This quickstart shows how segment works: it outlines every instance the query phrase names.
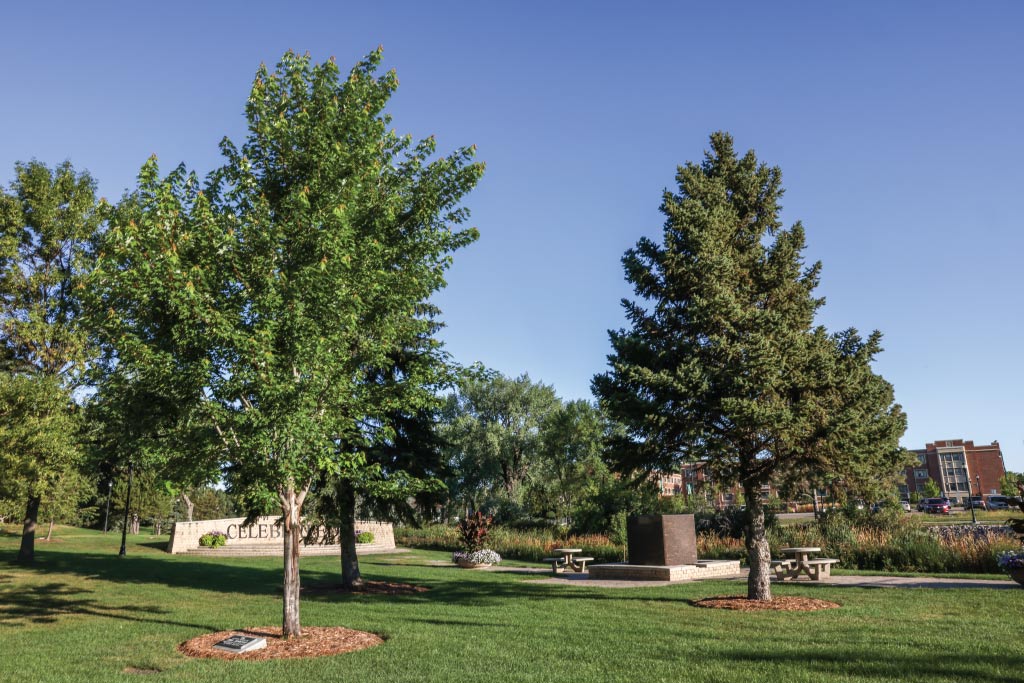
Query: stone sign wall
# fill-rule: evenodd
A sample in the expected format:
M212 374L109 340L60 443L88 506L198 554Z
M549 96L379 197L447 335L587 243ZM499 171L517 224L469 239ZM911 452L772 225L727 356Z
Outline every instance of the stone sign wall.
M226 534L227 538L224 549L250 548L255 550L277 548L283 548L283 526L276 523L279 517L265 516L257 519L252 525L243 525L245 518L237 518L175 523L167 551L176 555L200 548L199 539L204 534L217 531ZM375 551L395 549L393 524L368 521L356 521L357 532L371 532L375 540L370 544L359 544L358 551ZM324 551L340 552L337 537L327 533L323 527L311 528L304 525L302 549L303 554L319 554Z

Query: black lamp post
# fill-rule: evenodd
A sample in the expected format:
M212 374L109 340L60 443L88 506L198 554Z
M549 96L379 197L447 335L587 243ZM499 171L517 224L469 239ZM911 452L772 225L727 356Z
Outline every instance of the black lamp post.
M112 492L112 480L108 480L108 496L106 504L106 508L104 526L104 533L108 533L109 514L110 508L110 504Z
M971 493L971 484L969 475L967 476L968 498L968 504L971 508L972 520L972 524L977 524L976 511L976 506ZM979 499L982 499L982 492L980 480L980 475L976 475L976 480L978 485Z
M129 510L131 498L131 492L133 476L133 466L131 462L129 462L129 478L125 505L124 522L122 532L122 536L121 545L119 553L121 557L126 556L126 538L129 515Z

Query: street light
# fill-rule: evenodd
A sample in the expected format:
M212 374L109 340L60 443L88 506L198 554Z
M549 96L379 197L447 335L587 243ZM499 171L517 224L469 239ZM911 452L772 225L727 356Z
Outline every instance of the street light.
M967 477L967 487L968 491L967 504L970 506L972 518L972 524L977 524L976 513L976 507L973 500L971 490L971 484L969 474ZM979 482L979 494L980 492L980 480Z
M131 462L129 462L129 476L125 508L121 545L119 553L121 557L126 556L126 538L128 523L129 510L131 497L131 493L133 474L133 466Z
M106 508L104 526L104 533L108 532L109 515L112 490L112 480L108 480L108 496L106 504Z

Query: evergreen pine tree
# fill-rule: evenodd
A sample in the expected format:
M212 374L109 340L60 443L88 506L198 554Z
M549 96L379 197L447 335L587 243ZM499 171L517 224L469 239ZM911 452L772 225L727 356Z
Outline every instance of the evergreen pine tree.
M610 459L620 472L667 471L681 460L703 460L717 484L741 486L747 504L746 543L749 564L748 599L770 600L770 552L765 532L762 486L795 469L814 472L849 459L895 467L901 452L896 444L906 425L901 410L892 404L891 387L880 378L871 381L872 392L858 392L856 381L875 376L868 365L879 349L877 332L864 343L852 329L834 336L814 324L815 314L825 300L814 295L822 264L804 265L804 230L799 222L785 230L780 222L781 170L759 163L752 151L738 157L730 135L716 132L702 164L688 163L677 172L678 194L666 191L661 208L666 217L663 244L644 238L623 257L627 280L633 284L638 300L623 302L631 328L611 332L610 371L594 377L593 390L604 408L627 429L610 441ZM877 419L857 422L853 416L873 416Z

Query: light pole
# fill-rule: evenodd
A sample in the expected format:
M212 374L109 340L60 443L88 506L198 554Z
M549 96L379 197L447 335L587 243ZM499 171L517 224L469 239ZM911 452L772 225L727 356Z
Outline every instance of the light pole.
M108 532L109 515L112 490L112 480L108 480L108 496L106 504L106 508L104 526L104 533Z
M129 462L129 476L125 508L121 545L119 553L121 557L126 556L126 537L128 524L130 503L131 499L131 493L133 474L133 466L131 462Z
M972 520L972 524L977 524L976 512L976 508L971 492L971 484L969 474L967 478L968 494L968 504L971 508ZM981 493L980 482L980 475L976 475L978 482L979 494Z

